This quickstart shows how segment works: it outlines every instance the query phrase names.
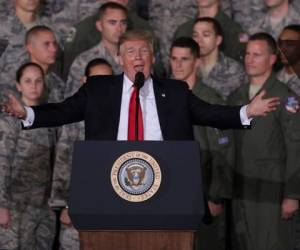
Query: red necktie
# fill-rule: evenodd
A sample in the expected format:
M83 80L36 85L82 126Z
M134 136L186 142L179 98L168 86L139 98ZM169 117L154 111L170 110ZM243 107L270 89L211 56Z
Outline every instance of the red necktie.
M137 89L135 86L134 89L131 95L130 100L129 106L128 125L128 140L135 140L135 134L136 114L136 101ZM143 122L141 106L139 104L138 113L138 140L143 140Z

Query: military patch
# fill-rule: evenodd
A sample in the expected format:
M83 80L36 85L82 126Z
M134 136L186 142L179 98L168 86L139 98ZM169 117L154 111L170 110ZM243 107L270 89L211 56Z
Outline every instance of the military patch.
M286 102L285 105L286 110L291 113L296 113L299 109L299 101L293 96L289 97L288 97Z
M67 42L73 42L74 39L77 31L75 27L71 27L73 28L70 28L70 30L67 36L66 41Z
M2 55L6 49L8 45L8 40L4 39L0 39L0 56L2 56Z

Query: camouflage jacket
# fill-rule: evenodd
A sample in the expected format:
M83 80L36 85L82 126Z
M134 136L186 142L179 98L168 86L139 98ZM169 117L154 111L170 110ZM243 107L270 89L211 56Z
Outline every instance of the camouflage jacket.
M12 201L13 202L22 205L26 204L34 206L41 206L47 203L50 193L52 173L51 155L53 150L53 145L54 129L21 130L21 126L20 121L11 117L1 115L0 118L0 176L0 206L9 208Z
M230 58L225 56L223 53L219 53L219 57L217 63L212 69L206 77L200 70L199 72L199 78L201 82L210 87L214 89L218 94L222 96L225 101L229 95L236 89L240 86L246 83L247 79L246 75L243 68L241 64L234 60Z
M107 49L105 49L105 48L101 42L98 45L80 54L75 60L71 66L65 91L65 97L68 97L75 93L79 88L82 84L81 80L84 75L84 72L87 64L92 60L96 58L102 58L106 60L112 65L113 71L114 74L118 74L122 72L122 71L121 67L109 53Z
M275 39L279 39L278 38L284 27L285 27L291 24L300 24L300 13L295 9L293 5L292 6L290 3L288 12L286 16L274 27L272 26L270 16L267 14L261 18L257 20L254 20L251 26L248 30L249 35L259 32L266 32L273 36Z

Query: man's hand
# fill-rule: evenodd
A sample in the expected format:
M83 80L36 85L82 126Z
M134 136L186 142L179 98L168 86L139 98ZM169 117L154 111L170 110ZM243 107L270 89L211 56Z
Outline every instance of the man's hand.
M279 98L280 97L275 97L264 99L262 98L266 95L266 91L264 90L263 90L251 101L247 107L246 111L248 118L253 118L259 116L265 116L270 112L276 110L276 109L280 103Z
M0 226L1 226L6 229L10 228L11 222L10 214L8 209L6 208L0 208Z
M68 226L72 226L72 223L68 213L68 209L66 208L65 208L61 211L60 218L60 222L65 225Z
M218 216L222 214L224 209L223 204L218 204L211 202L213 201L208 201L208 205L211 215L214 217Z
M25 119L27 114L25 109L21 102L12 94L8 94L8 101L5 102L1 104L1 108L2 112L8 113L10 115L20 119Z
M282 219L288 219L292 217L299 208L299 201L297 200L285 198L286 199L283 199L281 206L281 215Z

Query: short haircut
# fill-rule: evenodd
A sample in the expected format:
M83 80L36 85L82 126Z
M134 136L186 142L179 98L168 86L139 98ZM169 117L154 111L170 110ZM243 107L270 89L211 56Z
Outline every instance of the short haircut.
M112 69L112 67L110 63L104 59L102 58L97 58L92 60L87 64L87 65L85 69L85 76L88 77L89 77L91 69L92 68L95 66L101 65L105 65Z
M298 33L300 37L300 25L294 24L290 25L289 25L285 27L284 27L283 31L286 30L291 30Z
M195 42L192 38L188 37L180 37L174 41L173 42L171 46L170 53L174 47L186 48L190 49L190 50L192 54L195 58L199 58L200 56L200 48L197 42Z
M19 84L20 82L20 81L23 75L25 70L29 67L35 67L39 69L41 73L43 78L44 78L45 75L43 70L41 66L38 64L31 62L29 62L24 64L19 67L16 73L16 80Z
M123 11L126 15L126 16L128 15L128 11L126 7L118 3L114 2L108 2L100 6L99 11L98 9L98 14L97 18L98 20L102 18L104 15L107 9L115 9Z
M223 37L224 37L223 29L222 28L220 24L215 18L209 17L200 17L202 18L197 18L194 22L194 26L198 23L204 22L209 23L213 26L214 31L216 35Z
M253 41L265 41L267 44L269 50L271 54L273 54L277 55L278 51L277 48L277 44L275 40L270 34L263 32L258 32L260 33L256 33L250 36L248 42Z
M35 26L30 29L26 32L25 39L25 44L28 44L30 40L40 32L49 32L53 33L52 29L44 25L37 25L39 26Z
M127 41L132 41L139 40L146 41L150 46L153 53L154 49L154 39L150 31L136 29L134 30L130 30L121 35L120 39L119 40L119 46L118 44L119 51L120 53L120 49L121 45Z

